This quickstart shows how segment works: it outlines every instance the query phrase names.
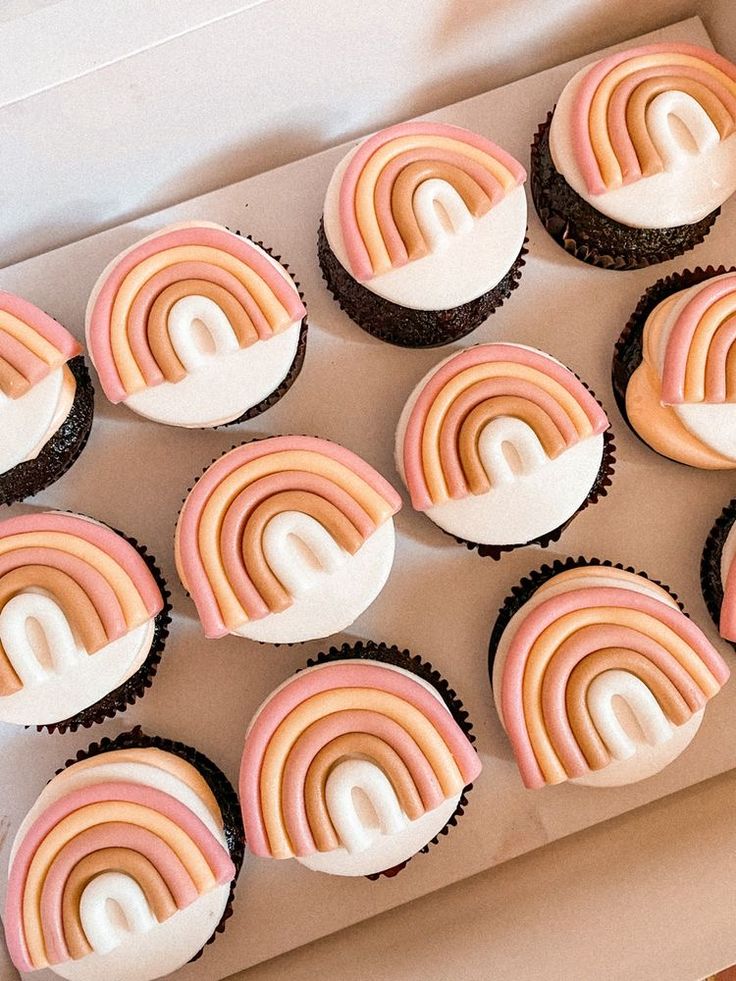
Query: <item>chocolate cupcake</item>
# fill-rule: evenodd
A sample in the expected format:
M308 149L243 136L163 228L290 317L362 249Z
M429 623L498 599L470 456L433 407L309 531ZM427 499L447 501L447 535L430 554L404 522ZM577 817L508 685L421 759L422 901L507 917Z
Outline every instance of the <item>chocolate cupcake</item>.
M635 269L664 261L688 251L704 239L736 185L736 66L710 49L687 43L661 42L617 52L582 68L565 86L555 108L539 128L532 147L530 187L536 210L549 234L574 257L600 267L619 270Z
M707 607L720 635L736 648L736 532L734 525L736 518L736 500L732 500L723 510L710 532L705 544L701 562L701 587Z
M495 706L514 752L523 783L528 789L570 781L587 786L608 787L632 783L658 773L684 751L698 731L707 701L718 693L729 677L729 668L699 627L690 620L669 588L630 568L580 557L540 568L514 587L499 613L489 643L489 666Z
M94 393L80 345L64 327L25 299L0 290L0 504L11 504L36 494L60 478L78 458L87 441L93 421Z
M706 268L675 273L646 290L617 343L613 363L613 383L618 405L628 424L641 439L660 454L675 461L705 470L736 469L736 363L730 353L734 332L736 304L736 270Z
M292 858L311 869L339 876L372 876L397 873L415 854L426 850L455 823L465 804L464 796L481 771L481 761L472 746L471 727L455 693L431 666L395 647L369 642L330 650L279 686L257 711L247 730L240 775L240 797L248 848L256 855L278 859Z
M473 346L442 361L424 377L408 398L397 427L395 454L397 468L408 489L415 509L423 512L445 532L485 556L498 558L502 552L530 544L545 546L559 538L565 528L582 509L605 495L613 472L614 446L605 412L584 384L564 365L541 351L517 344L493 343Z
M495 311L518 285L523 264L527 209L523 184L527 176L522 166L508 153L484 137L453 125L411 121L380 131L350 151L336 169L328 188L319 232L318 257L327 286L344 311L358 325L381 340L406 347L425 347L445 344L467 335Z
M144 417L165 424L190 428L216 427L245 421L265 411L286 393L302 368L306 344L306 312L299 288L287 270L264 246L214 223L202 221L172 225L141 240L111 261L98 279L88 303L86 322L87 344L105 394L112 403L123 403Z
M85 516L59 512L39 512L0 521L0 721L64 732L104 721L134 702L152 683L168 633L169 605L163 578L145 549L99 522Z
M304 436L280 436L248 442L223 455L204 472L187 496L178 519L175 546L176 564L182 583L194 601L206 636L213 639L229 633L267 643L292 643L329 636L349 627L380 593L391 571L395 546L393 516L401 506L400 496L380 474L355 454L332 441Z
M222 772L202 754L184 744L145 735L138 728L113 740L106 739L71 760L46 785L20 827L11 850L4 922L8 951L19 972L30 972L45 968L70 981L96 981L108 977L120 981L152 981L179 969L196 957L225 927L243 857L243 837L236 794Z

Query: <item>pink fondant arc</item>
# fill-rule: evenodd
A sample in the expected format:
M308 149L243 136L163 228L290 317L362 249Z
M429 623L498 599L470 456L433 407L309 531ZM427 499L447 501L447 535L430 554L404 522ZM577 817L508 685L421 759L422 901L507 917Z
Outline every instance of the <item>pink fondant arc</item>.
M240 774L240 797L248 848L255 854L266 856L271 854L260 802L260 774L265 753L272 735L283 720L303 701L322 692L343 688L372 688L395 695L421 711L441 736L450 750L467 785L475 780L481 769L480 760L464 733L440 701L418 682L396 671L357 660L325 665L295 677L263 706L246 736Z
M606 587L589 587L563 593L542 603L527 616L513 637L504 664L501 693L501 706L504 722L524 784L531 789L545 785L545 779L535 755L528 733L523 702L523 686L524 672L531 647L546 628L566 614L581 610L608 607L629 608L652 617L671 629L694 650L720 685L726 682L730 673L726 664L698 627L679 610L643 593L630 589Z
M0 523L0 541L15 535L42 532L56 532L81 538L110 555L126 572L136 587L146 607L148 614L152 617L161 611L163 604L160 588L142 556L127 540L106 526L71 514L56 512L46 512L12 517Z
M411 411L404 436L403 451L404 473L414 508L418 510L427 510L432 507L433 503L424 472L422 457L422 439L425 423L434 402L446 384L463 371L483 364L495 362L513 362L538 371L553 379L575 398L590 421L593 433L600 434L608 428L609 423L604 411L585 387L574 374L562 365L537 351L525 347L500 343L491 343L473 347L450 359L431 376L420 393Z
M661 42L637 47L618 52L602 59L589 70L580 84L573 107L571 123L571 135L574 153L587 188L591 194L601 194L607 191L593 147L590 129L590 115L592 102L598 87L610 72L625 62L642 56L666 54L687 55L697 58L716 67L728 77L736 81L736 67L726 59L711 50L687 43Z
M54 802L36 820L27 831L15 855L9 875L4 920L8 950L13 961L22 972L35 969L28 956L22 919L24 889L29 868L37 849L57 824L74 812L88 805L107 802L127 802L141 805L164 815L182 829L196 845L212 871L216 882L220 884L231 881L236 871L227 851L198 817L187 807L171 795L151 787L119 782L97 784L79 789Z
M685 404L685 387L688 359L695 334L702 318L713 304L736 292L736 273L732 273L704 285L687 303L678 316L667 342L662 375L661 397L664 404L671 405ZM711 367L711 376L717 370L721 373L725 383L725 364L730 342L723 355L723 359ZM732 331L729 324L724 344L731 335ZM716 343L720 328L712 342Z
M391 485L367 463L350 451L332 442L314 437L298 436L280 436L247 443L226 454L214 463L197 482L188 497L180 515L178 530L179 561L187 589L194 599L206 636L211 638L222 637L228 633L199 551L198 531L201 515L211 495L227 476L242 466L271 453L289 451L303 451L329 457L341 463L363 480L387 501L394 511L398 511L401 505L401 498Z
M60 352L67 361L81 353L82 348L72 335L60 324L33 304L19 296L0 290L0 310L5 311L33 328L40 335Z
M111 344L110 327L113 305L120 286L126 277L138 264L160 252L182 246L197 246L213 248L228 253L248 266L267 284L294 322L302 321L306 311L299 297L276 267L255 247L247 240L220 228L203 225L184 227L160 234L146 240L123 255L106 277L95 299L88 321L88 335L91 354L107 397L114 403L123 401L128 395L117 370Z
M373 277L372 263L359 229L355 212L355 196L360 175L373 154L382 147L394 140L409 136L431 136L455 139L487 154L496 160L510 172L518 185L526 179L526 171L510 154L489 140L462 128L446 124L409 122L396 125L381 131L365 141L353 156L343 175L339 196L339 209L342 234L351 270L356 279L367 280ZM434 159L430 149L423 159Z

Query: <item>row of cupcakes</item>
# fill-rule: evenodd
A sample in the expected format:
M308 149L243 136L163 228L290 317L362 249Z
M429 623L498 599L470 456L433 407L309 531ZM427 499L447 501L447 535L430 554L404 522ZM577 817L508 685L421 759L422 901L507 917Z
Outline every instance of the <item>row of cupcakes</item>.
M7 944L16 967L27 973L48 967L70 981L115 977L121 981L151 981L185 965L222 931L232 911L235 886L246 853L266 859L293 860L312 870L339 876L378 878L397 874L413 856L430 848L461 819L482 766L466 710L446 679L419 657L381 643L364 642L323 653L274 690L255 713L246 731L237 795L218 767L192 747L134 730L78 753L44 788L20 826L11 847L4 921ZM495 705L526 788L569 782L590 787L623 785L651 776L675 760L696 736L706 705L729 679L729 668L668 587L630 568L580 557L540 568L513 588L493 624L489 646L489 670ZM718 522L703 563L704 583L730 549L726 521ZM618 698L626 702L628 713L617 710Z
M327 188L317 250L326 284L351 319L375 336L405 346L441 345L463 337L482 323L517 287L524 262L527 215L524 168L510 154L484 136L447 124L412 122L390 127L361 142L340 162ZM584 67L567 85L532 148L531 195L544 226L572 255L609 269L636 268L675 257L701 241L736 186L736 67L707 47L667 42L622 51ZM299 373L307 344L306 310L298 284L267 247L208 222L189 222L154 233L110 261L92 290L86 316L87 347L107 398L158 422L187 427L229 425L255 417L284 395ZM0 448L0 503L23 499L59 477L81 452L92 423L93 394L79 344L57 323L23 299L0 292L0 420L9 435ZM721 380L702 389L690 386L678 404L718 404L729 396ZM709 446L705 465L733 466L736 456ZM652 411L642 425L657 429L663 414ZM724 361L727 337L715 346Z

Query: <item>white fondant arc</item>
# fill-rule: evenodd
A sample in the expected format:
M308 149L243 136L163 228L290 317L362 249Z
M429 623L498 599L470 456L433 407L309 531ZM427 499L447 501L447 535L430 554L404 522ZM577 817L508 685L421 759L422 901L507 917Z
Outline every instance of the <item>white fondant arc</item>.
M573 151L572 126L573 108L582 80L596 62L585 66L565 86L555 107L549 134L550 150L555 167L577 194L603 214L622 224L637 228L666 228L698 222L724 203L736 190L736 133L714 144L699 104L696 111L690 104L690 97L680 93L663 93L653 99L647 111L647 121L655 143L669 161L670 169L596 195L589 192ZM693 152L694 139L701 144L701 152Z

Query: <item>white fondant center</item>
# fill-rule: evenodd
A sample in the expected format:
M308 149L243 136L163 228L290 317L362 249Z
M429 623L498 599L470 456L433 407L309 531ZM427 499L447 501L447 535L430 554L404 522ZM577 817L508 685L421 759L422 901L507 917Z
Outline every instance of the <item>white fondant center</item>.
M376 598L387 581L393 562L395 547L395 534L393 520L389 519L370 536L354 555L349 555L333 542L343 559L334 566L319 570L306 554L292 554L296 547L292 542L285 553L281 548L286 540L282 536L283 529L294 520L292 512L285 512L286 517L277 524L274 534L264 541L267 559L279 578L279 574L271 561L281 570L289 566L287 576L304 588L294 598L292 605L282 612L271 614L261 619L249 621L235 632L241 636L268 643L293 643L330 636L349 627ZM309 523L301 521L299 517L298 539L302 540ZM325 539L321 534L317 548L324 549Z
M104 955L118 947L132 934L143 934L155 927L157 922L149 907L147 900L139 884L128 875L117 872L108 872L97 876L91 880L82 893L79 910L81 923L89 944L96 953Z
M644 741L651 746L657 746L668 741L673 729L652 691L636 676L630 672L622 670L609 670L598 675L590 684L587 694L587 705L596 728L611 755L618 760L627 760L636 754L637 742ZM623 700L625 709L633 716L629 728L621 720L622 707L617 707L616 700ZM632 726L640 730L640 737L638 741L629 733Z
M170 340L179 360L188 372L194 372L205 366L211 357L232 354L239 350L239 343L234 330L222 308L208 297L197 295L190 295L181 298L172 307L168 315L167 324Z
M395 792L389 780L381 768L368 760L354 758L338 763L331 771L326 781L325 794L327 810L340 842L347 851L353 854L365 851L379 834L387 835L398 834L405 828L408 822L403 814ZM361 793L367 800L369 807L359 807Z
M61 674L66 670L73 668L78 660L87 656L78 646L64 612L52 598L40 591L18 593L7 602L0 612L0 643L17 676L24 686L30 687L44 683L53 675Z
M342 549L323 525L313 517L304 513L291 511L278 514L269 521L264 529L262 542L264 555L270 568L286 590L298 598L318 587L323 576L337 572L349 560L349 555Z

